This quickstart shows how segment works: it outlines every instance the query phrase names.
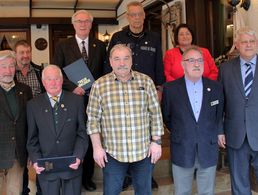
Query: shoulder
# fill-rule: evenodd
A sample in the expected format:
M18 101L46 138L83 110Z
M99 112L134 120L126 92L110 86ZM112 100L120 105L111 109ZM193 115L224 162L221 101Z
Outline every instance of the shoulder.
M34 70L38 71L42 71L43 69L43 67L32 62L30 63Z
M65 39L61 41L57 44L57 47L61 47L70 46L72 44L76 43L77 44L75 37L71 37L66 39Z
M164 84L164 88L168 88L172 89L177 86L184 84L185 80L184 81L184 76L182 77L172 81L167 82Z
M234 58L225 62L223 62L220 66L220 70L226 69L230 68L235 65L239 65L240 63L240 59L241 58L237 57L235 58Z
M176 55L180 54L181 55L178 47L173 48L166 51L166 55Z
M16 80L15 85L18 90L27 91L31 91L31 88L27 85L23 83L17 82Z

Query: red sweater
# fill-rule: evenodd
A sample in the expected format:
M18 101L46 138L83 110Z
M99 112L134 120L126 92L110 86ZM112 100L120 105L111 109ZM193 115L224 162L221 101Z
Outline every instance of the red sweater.
M184 71L181 64L182 59L182 55L178 47L174 48L173 48L167 51L164 57L164 71L166 79L166 82L171 81L172 81L181 77L184 75ZM203 76L212 80L216 80L218 75L218 70L215 64L213 59L208 50L209 49L203 48L201 48L202 52L203 52L204 64L204 71Z

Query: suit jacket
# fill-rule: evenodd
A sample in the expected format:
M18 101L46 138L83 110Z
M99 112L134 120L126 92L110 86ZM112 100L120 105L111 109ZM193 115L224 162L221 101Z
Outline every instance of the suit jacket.
M105 44L101 41L92 37L89 37L88 59L89 59L88 63L88 67L92 74L95 80L102 76L103 74L103 68L105 63L106 57L106 48ZM61 69L79 59L82 57L80 50L75 37L74 37L67 39L62 42L59 43L56 48L54 58L54 64L58 65ZM77 85L68 80L66 76L65 75L64 85L63 83L63 88L69 91L73 91L77 86Z
M17 158L21 166L26 166L27 160L26 142L27 140L27 131L26 108L26 102L32 98L32 94L31 89L27 85L20 83L16 82L15 86L15 90L17 105L18 114L14 117L11 112L10 108L5 95L5 91L0 87L0 146L1 144L0 151L0 169L7 169L12 167L14 162L15 158Z
M88 138L86 137L85 118L85 113L83 101L83 98L71 93L72 92L63 91L59 103L58 114L59 118L58 123L58 129L55 128L53 112L49 98L46 92L28 102L27 108L28 124L28 138L27 147L30 158L34 164L39 158L57 157L74 155L82 161L87 150L88 144ZM47 179L55 179L59 177L64 179L68 179L80 174L82 170L80 165L79 170L72 170L67 172L53 173L43 173L38 176Z
M222 130L223 95L222 87L220 83L208 79L202 78L203 84L203 97L201 109L198 121L196 121L188 96L184 77L183 77L174 81L166 83L164 86L162 101L162 109L164 121L166 125L171 132L170 137L172 162L179 166L187 168L193 167L195 161L196 153L200 164L204 168L216 165L218 156L218 135Z
M258 67L258 63L256 64L256 68L253 82L251 91L248 100L247 100L245 96L243 83L241 74L240 63L240 58L238 57L234 59L224 63L220 66L219 79L223 86L225 97L225 103L224 114L225 112L224 121L224 129L226 137L227 145L233 148L237 149L241 147L243 143L246 135L251 148L255 151L258 151Z

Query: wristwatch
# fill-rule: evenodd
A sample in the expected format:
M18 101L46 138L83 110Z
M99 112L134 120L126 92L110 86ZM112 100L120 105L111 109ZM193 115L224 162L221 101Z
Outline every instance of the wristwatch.
M153 142L159 145L163 144L162 143L162 140L161 139L153 140L152 138L151 142Z

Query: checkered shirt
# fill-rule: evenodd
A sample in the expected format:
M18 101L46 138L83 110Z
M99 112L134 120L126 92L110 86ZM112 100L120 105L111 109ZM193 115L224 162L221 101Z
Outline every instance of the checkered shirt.
M102 141L102 145L106 152L116 159L121 162L135 162L146 158L150 143L151 136L160 136L164 134L162 118L160 108L157 97L157 93L153 81L147 76L141 73L132 70L132 78L126 82L122 82L117 79L114 73L110 73L102 77L95 82L92 87L86 112L88 117L87 128L87 133L90 134L100 133Z
M17 81L25 84L29 86L32 90L33 97L35 97L41 93L41 89L40 84L38 80L37 76L32 66L30 65L28 72L26 77L24 77L21 71L17 68L16 71L16 75Z

